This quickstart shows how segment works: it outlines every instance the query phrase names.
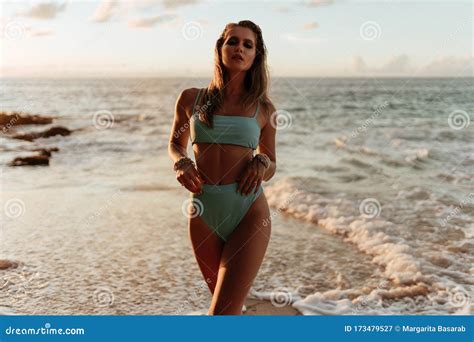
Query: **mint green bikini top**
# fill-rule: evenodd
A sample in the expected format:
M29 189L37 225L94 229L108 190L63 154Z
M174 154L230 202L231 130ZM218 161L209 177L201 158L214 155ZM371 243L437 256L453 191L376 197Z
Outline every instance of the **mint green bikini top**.
M213 128L208 127L205 123L199 120L199 112L195 110L203 89L200 89L194 102L193 109L193 115L190 121L190 136L192 144L197 143L207 143L230 144L256 149L259 142L261 128L257 120L257 116L259 109L259 105L257 102L257 107L253 116L249 117L245 116L223 115L213 115Z

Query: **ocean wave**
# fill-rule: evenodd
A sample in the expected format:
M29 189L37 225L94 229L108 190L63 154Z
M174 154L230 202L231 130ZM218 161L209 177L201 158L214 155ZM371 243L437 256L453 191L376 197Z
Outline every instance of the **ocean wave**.
M354 158L342 158L341 161L342 162L353 166L359 168L367 170L375 171L375 173L378 169L372 165L361 160L362 159Z
M284 109L290 113L299 112L308 110L308 108L297 106L295 107L291 107Z
M317 192L311 190L311 182L303 179L285 178L264 189L270 206L278 208L280 212L315 224L329 232L342 238L344 242L352 243L362 252L372 257L372 262L381 268L384 286L376 286L341 290L337 289L324 292L318 292L295 301L292 305L304 314L403 314L419 312L427 314L434 313L450 313L473 312L471 300L455 304L450 296L471 297L472 288L466 287L474 279L471 273L449 270L456 273L456 277L446 277L445 267L435 265L425 258L420 250L415 245L423 244L423 240L414 244L403 238L403 230L417 229L394 223L388 217L368 216L361 209L357 202L348 198L345 194L334 194L330 197L326 197ZM396 201L401 201L418 211L424 206L433 206L434 196L419 187L410 190L400 191ZM422 307L418 305L417 301L425 301ZM429 252L434 247L424 246Z
M146 184L147 185L135 185L121 188L120 191L141 192L146 192L171 191L175 191L179 188L175 186L154 185L150 185Z
M351 169L348 167L340 166L326 165L322 165L320 166L316 166L312 167L312 169L318 172L326 172L330 173L345 172L349 172Z

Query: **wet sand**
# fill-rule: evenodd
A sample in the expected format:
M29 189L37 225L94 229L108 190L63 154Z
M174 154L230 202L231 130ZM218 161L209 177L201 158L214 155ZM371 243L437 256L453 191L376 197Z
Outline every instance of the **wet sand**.
M250 298L246 300L246 304L247 309L244 313L244 315L255 316L269 315L282 316L287 316L302 315L296 309L290 306L276 307L272 303L267 301Z

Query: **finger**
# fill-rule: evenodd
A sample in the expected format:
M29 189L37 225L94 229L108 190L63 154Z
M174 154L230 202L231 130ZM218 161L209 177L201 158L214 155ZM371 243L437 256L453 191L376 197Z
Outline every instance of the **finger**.
M194 184L200 189L201 189L202 185L204 182L200 175L197 171L198 170L193 170L190 177Z
M265 172L265 167L263 165L259 165L257 180L257 183L255 189L255 193L257 193L263 181L264 176Z
M249 178L244 189L243 193L246 195L248 195L251 191L254 186L256 179L255 175L254 177Z
M193 183L194 187L193 193L194 192L196 192L201 193L202 189L202 184L204 184L204 180L201 177L198 171L194 168L192 169L191 169L188 175L190 180Z
M191 180L193 181L193 182L195 186L196 190L196 192L199 192L199 194L202 190L202 184L203 184L199 179L197 176Z
M246 177L245 182L242 184L241 189L241 193L245 195L247 194L250 187L251 187L252 183L253 176L249 175L250 176Z
M184 179L183 175L180 175L176 177L176 180L181 184L179 185L185 186L185 177Z
M196 179L196 181L201 182L199 183L203 182L203 180L200 174L196 169L192 169L190 172L192 176L192 178Z
M199 189L197 187L193 181L188 174L183 174L184 183L183 181L184 186L190 191L193 192L198 192Z
M249 190L249 194L248 192L249 195L252 191L256 191L258 188L258 178L255 178L252 184L252 186Z
M255 183L258 179L258 168L253 164L250 169L249 175L247 181L246 187L244 190L245 195L248 195L252 190L255 185Z
M240 179L238 185L237 192L242 192L243 188L243 187L246 183L249 176L247 171L246 171Z
M199 178L201 182L201 183L205 183L204 177L198 172L197 173Z
M255 188L254 193L255 194L257 193L259 189L263 179L260 178L257 183Z

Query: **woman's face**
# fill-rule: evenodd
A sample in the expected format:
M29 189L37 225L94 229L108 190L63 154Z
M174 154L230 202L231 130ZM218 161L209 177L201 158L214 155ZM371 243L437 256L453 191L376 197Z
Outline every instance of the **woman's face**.
M237 71L247 71L252 65L256 55L256 35L250 28L237 26L229 30L221 50L222 60L223 64L228 70Z

